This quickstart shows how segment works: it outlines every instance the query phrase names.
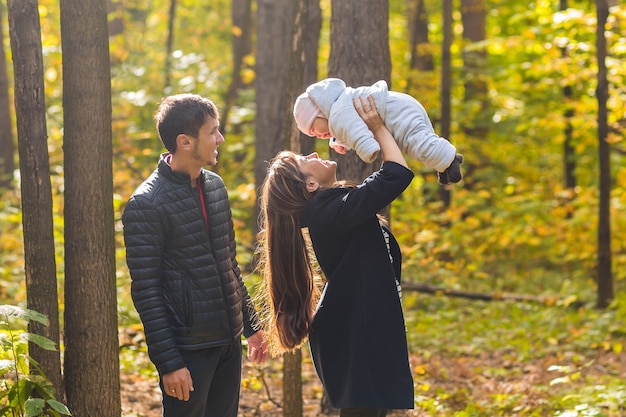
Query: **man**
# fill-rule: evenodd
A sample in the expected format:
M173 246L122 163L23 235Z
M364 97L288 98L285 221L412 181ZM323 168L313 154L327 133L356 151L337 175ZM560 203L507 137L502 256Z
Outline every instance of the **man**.
M237 417L241 375L241 333L248 339L248 359L259 364L268 358L267 343L253 304L243 281L236 257L236 246L231 213L226 189L221 177L202 167L217 164L218 146L225 141L219 130L219 114L212 100L193 94L180 94L164 98L155 115L159 135L167 152L162 154L157 168L135 191L129 200L122 218L124 227L127 262L130 271L132 298L144 326L149 355L159 372L164 417Z

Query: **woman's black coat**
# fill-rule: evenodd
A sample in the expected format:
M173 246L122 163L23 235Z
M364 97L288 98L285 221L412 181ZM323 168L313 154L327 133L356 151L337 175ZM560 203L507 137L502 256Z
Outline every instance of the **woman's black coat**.
M402 193L413 179L413 172L395 162L385 162L381 168L356 188L334 188L318 192L307 205L301 217L301 225L308 228L317 259L327 279L327 284L310 330L309 341L313 361L331 403L335 408L368 407L391 409L413 409L414 401L413 382L408 357L405 323L395 278L400 279L401 255L396 239L391 236L389 252L376 214Z

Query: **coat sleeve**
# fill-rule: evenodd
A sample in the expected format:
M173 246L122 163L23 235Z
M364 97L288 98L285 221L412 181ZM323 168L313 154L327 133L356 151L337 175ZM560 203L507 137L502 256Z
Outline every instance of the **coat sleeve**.
M185 367L183 360L176 346L175 340L169 325L169 318L163 295L162 278L162 256L164 240L164 228L157 211L147 199L133 196L129 201L123 214L124 236L126 251L126 258L131 278L131 295L136 308L143 323L149 355L161 375Z
M341 229L350 229L361 224L374 216L401 194L409 185L414 176L411 170L397 163L388 161L384 163L381 169L365 179L361 185L348 191L344 189L331 189L322 192L313 204L307 206L307 212L316 214L309 216L305 211L304 216L305 220L312 219L321 219L326 225Z

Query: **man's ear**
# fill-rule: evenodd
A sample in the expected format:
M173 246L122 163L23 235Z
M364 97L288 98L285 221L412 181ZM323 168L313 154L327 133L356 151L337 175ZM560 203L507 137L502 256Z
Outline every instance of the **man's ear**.
M312 192L317 191L320 187L320 185L318 181L313 177L307 177L306 183L307 191Z
M179 134L176 139L177 144L177 148L189 148L192 144L190 137L185 134Z

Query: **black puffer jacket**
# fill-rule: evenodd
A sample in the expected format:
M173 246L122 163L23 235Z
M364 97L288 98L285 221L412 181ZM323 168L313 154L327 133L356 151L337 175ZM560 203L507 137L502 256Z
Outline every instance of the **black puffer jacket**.
M201 179L210 230L205 227L198 189L191 187L189 175L173 171L162 156L157 169L141 184L130 198L123 215L124 234L127 262L132 279L131 290L133 301L143 323L150 357L161 375L186 366L178 350L190 350L228 344L243 333L247 338L259 329L257 315L242 278L236 258L236 246L229 202L226 189L221 178L210 171L202 170Z

